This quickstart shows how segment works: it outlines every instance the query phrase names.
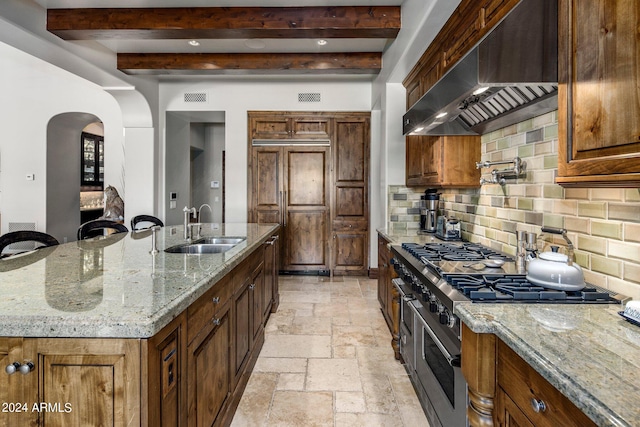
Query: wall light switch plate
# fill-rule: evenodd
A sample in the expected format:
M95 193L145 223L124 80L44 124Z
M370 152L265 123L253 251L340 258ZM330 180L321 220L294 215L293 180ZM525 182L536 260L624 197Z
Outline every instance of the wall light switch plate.
M220 188L220 182L218 181L211 181L211 188Z
M172 200L177 200L177 192L170 192L169 199Z
M26 176L26 180L31 181L33 181L35 179L35 175L33 174L27 174Z
M175 209L177 204L177 202L175 201L170 201L170 205L169 208L171 209Z

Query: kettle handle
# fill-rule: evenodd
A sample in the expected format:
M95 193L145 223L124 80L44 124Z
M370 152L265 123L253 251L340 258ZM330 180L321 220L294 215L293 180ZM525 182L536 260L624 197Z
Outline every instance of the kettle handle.
M546 233L557 234L561 235L566 233L566 229L557 228L553 227L543 226L541 229L542 232Z

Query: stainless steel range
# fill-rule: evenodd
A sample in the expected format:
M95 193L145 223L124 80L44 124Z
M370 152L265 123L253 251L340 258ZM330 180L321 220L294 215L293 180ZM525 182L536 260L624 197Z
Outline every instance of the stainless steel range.
M393 281L401 296L400 323L400 352L405 362L405 366L432 426L466 426L467 386L460 369L461 356L460 321L454 313L454 306L460 302L497 303L586 303L605 304L622 302L605 290L590 286L575 292L552 290L531 284L526 280L524 271L518 270L514 259L507 255L481 245L464 242L436 242L425 244L406 244L390 246L394 257L392 262L399 277Z

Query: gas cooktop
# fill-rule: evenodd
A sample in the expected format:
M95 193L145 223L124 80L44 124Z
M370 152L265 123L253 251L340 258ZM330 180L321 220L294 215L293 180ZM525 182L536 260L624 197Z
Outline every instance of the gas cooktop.
M526 271L518 271L512 257L482 245L466 242L446 243L431 243L425 244L403 243L402 248L422 265L427 268L416 276L424 276L429 271L447 283L453 290L457 291L473 302L583 303L621 303L620 299L606 290L590 285L579 291L566 291L552 290L533 284L526 279Z

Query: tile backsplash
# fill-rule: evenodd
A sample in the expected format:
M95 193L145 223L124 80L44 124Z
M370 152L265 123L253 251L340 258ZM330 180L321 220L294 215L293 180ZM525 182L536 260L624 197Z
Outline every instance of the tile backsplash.
M542 225L567 229L569 238L574 245L577 263L583 267L586 281L640 300L640 188L564 188L553 183L557 172L558 133L557 112L552 112L493 132L482 136L482 161L510 160L517 156L525 163L525 177L517 179L508 179L506 185L486 184L478 189L441 190L440 202L441 212L462 220L463 239L486 245L510 254L515 254L516 230L523 230L537 233L539 251L549 250L551 244L566 248L566 244L560 236L540 233ZM398 234L415 235L419 228L419 199L425 188L390 186L388 195L389 229ZM482 169L483 177L490 178L492 168L504 169L511 165L507 164Z

